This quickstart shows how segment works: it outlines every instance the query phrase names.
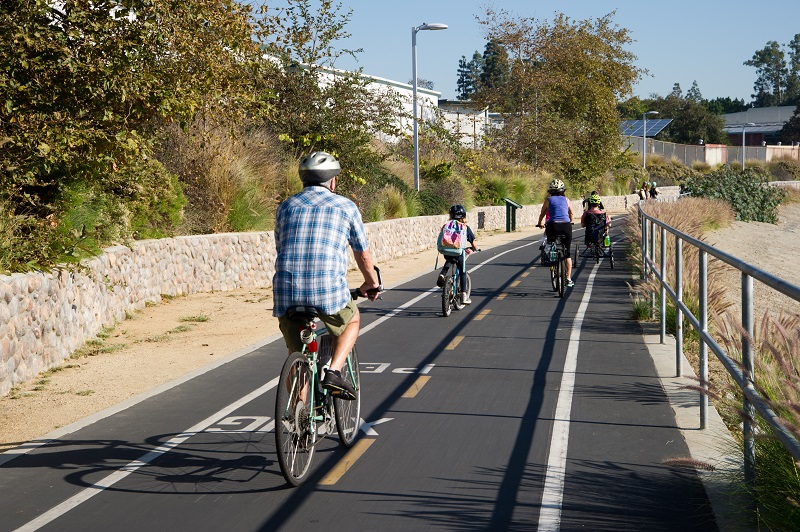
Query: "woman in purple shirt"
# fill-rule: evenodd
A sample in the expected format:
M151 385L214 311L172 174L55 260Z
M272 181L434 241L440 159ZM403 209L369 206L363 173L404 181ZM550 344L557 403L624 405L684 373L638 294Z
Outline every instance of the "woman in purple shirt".
M564 196L565 184L559 179L553 179L550 183L548 189L549 196L545 198L537 225L540 228L545 228L545 233L549 242L556 242L556 235L562 235L562 240L567 251L566 258L567 287L575 286L571 278L572 262L569 252L571 246L573 213L569 200ZM545 226L541 224L547 215L548 220Z

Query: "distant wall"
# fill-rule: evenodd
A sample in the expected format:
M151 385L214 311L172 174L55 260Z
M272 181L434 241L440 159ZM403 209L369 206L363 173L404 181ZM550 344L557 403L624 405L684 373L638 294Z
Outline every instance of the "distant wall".
M175 296L214 291L226 291L246 287L269 287L274 273L275 245L272 231L180 237L136 242L131 247L119 246L107 248L102 255L85 261L80 268L0 276L0 395L6 394L14 385L34 378L39 372L58 365L106 326L125 320L126 313L143 308L147 302L159 302L163 295ZM434 247L439 230L448 216L430 216L398 219L365 224L374 259L378 264L403 255L416 253ZM468 214L468 223L473 229L486 231L505 230L506 207L476 207ZM534 226L542 205L530 205L516 211L516 228ZM624 212L638 200L635 195L602 198L609 212ZM663 196L677 195L677 187L664 187ZM573 212L581 213L580 199L572 202Z

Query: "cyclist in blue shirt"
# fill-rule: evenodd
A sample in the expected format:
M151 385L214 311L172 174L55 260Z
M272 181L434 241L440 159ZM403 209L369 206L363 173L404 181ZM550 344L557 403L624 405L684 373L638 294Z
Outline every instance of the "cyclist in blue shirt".
M575 286L571 278L572 262L569 251L571 245L573 212L569 201L565 195L565 185L561 179L553 179L550 183L548 189L549 196L545 198L537 225L540 229L544 227L548 242L555 242L558 234L562 235L562 240L566 250L566 259L565 257L567 280L567 287ZM549 215L546 225L542 225L542 221Z
M314 152L300 160L299 174L304 186L302 191L282 202L277 211L274 234L277 253L273 281L274 308L273 315L277 317L289 352L301 351L302 347L298 331L305 326L304 320L292 320L286 314L288 307L299 305L316 307L321 313L319 318L333 337L333 353L330 366L321 384L333 394L345 399L355 399L355 389L341 377L340 371L358 336L360 325L358 309L351 297L346 278L348 266L348 244L352 249L356 264L365 279L359 290L363 296L374 299L378 293L370 294L366 291L379 288L360 211L353 202L335 193L337 177L341 170L339 162L327 152Z

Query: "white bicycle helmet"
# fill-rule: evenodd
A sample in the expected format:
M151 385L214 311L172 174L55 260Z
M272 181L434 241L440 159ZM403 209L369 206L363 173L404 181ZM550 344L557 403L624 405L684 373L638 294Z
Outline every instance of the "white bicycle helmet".
M556 191L560 192L565 190L565 186L562 180L558 179L553 179L550 183L548 189L548 190L552 191Z
M341 170L340 165L336 158L326 152L318 151L310 154L302 158L299 165L299 176L304 185L320 185L326 183L339 174Z

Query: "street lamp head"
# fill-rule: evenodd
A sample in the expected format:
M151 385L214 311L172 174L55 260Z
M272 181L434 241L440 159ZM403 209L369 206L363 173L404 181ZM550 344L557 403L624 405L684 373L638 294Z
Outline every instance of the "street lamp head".
M755 126L756 124L751 122L747 122L749 123L744 124L745 126L750 127Z
M657 111L648 111L643 114L648 115L656 115L660 113Z
M428 30L444 30L448 29L448 24L436 23L429 24L424 22L422 25L416 28L417 31Z

